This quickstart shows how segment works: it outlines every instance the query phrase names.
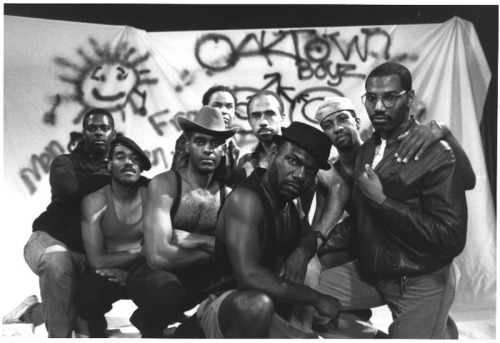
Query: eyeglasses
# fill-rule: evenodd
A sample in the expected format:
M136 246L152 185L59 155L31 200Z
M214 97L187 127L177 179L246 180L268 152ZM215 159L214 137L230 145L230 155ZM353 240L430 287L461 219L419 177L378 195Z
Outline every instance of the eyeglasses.
M88 132L92 133L96 132L99 128L102 132L107 132L112 129L110 127L110 126L104 124L102 125L98 125L90 124L85 128Z
M397 102L400 96L407 92L408 91L404 90L403 91L399 93L393 92L388 92L383 94L379 96L372 93L368 93L364 94L361 98L363 104L367 106L375 106L379 98L380 98L383 104L386 108L390 108L394 106Z

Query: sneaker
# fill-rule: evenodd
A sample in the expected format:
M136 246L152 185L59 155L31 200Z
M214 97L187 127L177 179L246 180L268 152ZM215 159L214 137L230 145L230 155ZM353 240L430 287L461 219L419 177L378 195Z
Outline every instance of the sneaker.
M22 303L3 317L2 324L7 324L22 323L21 319L20 318L26 311L29 307L38 303L39 303L38 299L36 295L32 295L28 297L22 302Z

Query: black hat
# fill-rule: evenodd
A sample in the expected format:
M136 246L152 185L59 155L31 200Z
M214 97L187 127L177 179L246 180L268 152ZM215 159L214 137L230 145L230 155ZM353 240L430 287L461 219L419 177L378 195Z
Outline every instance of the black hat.
M331 142L329 138L326 134L310 125L300 122L294 122L287 128L282 128L282 135L273 135L273 141L277 144L283 140L291 142L297 145L315 157L320 165L320 169L329 170L331 166L328 160L330 154Z
M225 140L234 135L238 129L237 126L228 130L225 129L225 125L222 113L219 109L208 106L203 106L195 116L193 121L183 117L178 117L177 121L183 131L187 133L190 132L197 132L211 135L215 137L219 137Z
M128 148L139 155L140 159L141 165L142 170L146 171L150 170L151 166L151 163L149 159L142 149L132 140L124 136L119 136L112 140L110 144L110 152L114 151L114 148L119 145L122 145Z

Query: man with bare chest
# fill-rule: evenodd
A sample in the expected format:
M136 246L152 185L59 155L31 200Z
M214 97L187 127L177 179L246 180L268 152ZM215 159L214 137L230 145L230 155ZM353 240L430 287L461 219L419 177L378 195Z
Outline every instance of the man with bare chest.
M187 182L183 182L182 193L179 208L173 222L173 227L177 230L188 231L192 230L194 232L206 235L211 235L217 218L217 212L220 206L220 199L219 194L218 183L213 191L203 189L195 188ZM186 169L180 171L181 178Z
M225 186L214 177L214 172L221 160L223 145L225 141L234 135L237 129L226 129L221 111L204 105L192 121L185 118L178 118L178 123L190 139L185 151L189 153L189 163L185 168L167 171L156 176L150 181L145 209L144 244L143 254L146 260L139 261L133 266L127 281L127 287L132 299L138 307L131 317L131 323L140 330L143 338L163 337L163 333L169 324L182 319L184 312L201 302L206 296L204 290L209 286L213 270L212 261L215 244L214 234L218 210L230 189Z

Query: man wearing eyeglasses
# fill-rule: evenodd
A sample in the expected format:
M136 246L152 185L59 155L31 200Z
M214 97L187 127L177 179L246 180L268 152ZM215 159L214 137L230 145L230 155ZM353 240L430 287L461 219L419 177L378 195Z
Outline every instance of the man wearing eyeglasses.
M34 296L30 297L7 318L10 322L21 321L40 324L38 317L41 309L49 337L58 337L67 338L72 336L76 318L73 302L73 295L76 279L85 272L86 262L81 232L80 213L80 204L83 197L101 188L110 182L107 157L111 140L115 137L114 121L112 115L107 110L95 108L87 112L83 120L83 138L71 153L57 156L51 164L49 180L53 199L47 208L33 223L33 232L24 249L24 257L29 267L39 278L40 291L43 307Z
M389 337L394 338L444 338L448 314L454 298L455 278L451 264L454 258L460 254L465 245L467 224L467 207L464 189L470 189L470 181L464 182L464 178L471 178L460 168L455 154L448 143L442 140L432 143L418 160L412 160L407 163L398 163L394 153L401 146L397 136L418 125L409 114L415 93L412 89L412 78L408 69L397 63L389 62L376 67L369 75L365 83L366 93L362 99L376 133L360 147L355 164L353 198L354 202L359 263L352 263L350 267L358 271L349 275L348 287L340 285L346 282L344 277L339 281L337 267L323 272L319 291L338 297L344 309L358 309L388 304L394 320L389 327ZM472 186L476 178L472 177Z

